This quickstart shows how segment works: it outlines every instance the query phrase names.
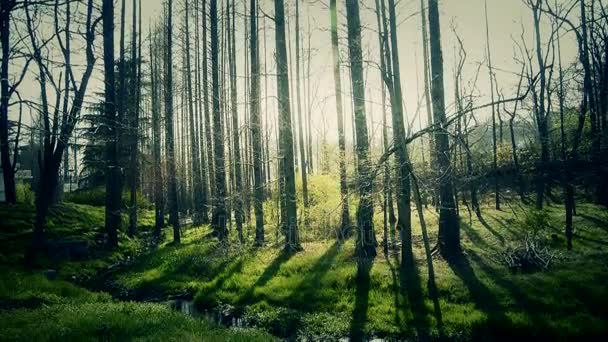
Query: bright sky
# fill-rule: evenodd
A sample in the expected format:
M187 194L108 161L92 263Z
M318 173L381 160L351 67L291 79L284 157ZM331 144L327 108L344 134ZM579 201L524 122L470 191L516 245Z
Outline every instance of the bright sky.
M480 63L485 63L486 57L484 11L484 0L443 0L439 2L441 17L446 101L449 111L453 103L453 72L455 61L456 40L452 28L457 31L464 43L468 56L464 71L464 81L467 85L474 77ZM301 25L305 48L307 48L307 27L309 18L312 31L311 47L313 51L311 74L313 98L313 132L321 132L324 125L330 141L336 141L336 122L329 26L329 12L326 0L318 1L304 1L301 7ZM496 69L499 86L507 97L513 97L518 80L512 73L518 73L520 68L514 60L515 52L513 38L518 40L524 27L528 46L534 43L532 32L532 15L523 0L487 0L493 64ZM408 120L413 121L423 88L420 0L402 0L396 3L397 9L401 71ZM365 60L378 61L378 52L374 0L360 1ZM380 137L381 105L379 72L374 66L367 68L366 83L367 87L368 115L374 124L372 131L376 138ZM239 92L243 92L243 25L243 0L237 0L237 34L237 72L239 76ZM149 23L159 22L163 0L143 0L143 32L147 35ZM102 92L103 74L101 39L97 38L97 52L100 56L90 88L90 94ZM566 35L562 41L562 54L565 63L574 62L577 53L573 35ZM479 104L489 101L489 82L487 70L482 69L477 85L476 95L480 97ZM267 55L270 75L274 70L273 48L274 34L272 21L266 19L268 50ZM23 84L21 92L34 100L39 96L38 84L31 80ZM174 14L178 25L183 16L183 0L174 0ZM263 0L261 6L264 12L272 16L274 9L273 1ZM270 98L267 110L261 109L272 117L276 114L276 102ZM426 112L424 107L420 108L421 122L416 121L414 129L426 125ZM120 1L115 1L116 34L118 38ZM343 92L349 92L350 83L347 79L345 64L343 68ZM269 95L274 97L276 80L269 75ZM174 46L174 63L181 63L180 47ZM264 38L263 22L260 21L261 54L263 59ZM289 12L293 14L295 1L286 1ZM342 13L338 18L340 26L346 25L346 20ZM131 0L127 0L127 19L131 17L130 10ZM344 1L338 1L338 10L344 13ZM349 101L345 101L347 118L350 113ZM345 39L343 41L342 58L346 58ZM350 134L350 121L346 121L347 138ZM294 36L293 25L295 20L290 20L292 40ZM346 32L343 27L340 38L346 38ZM543 31L549 33L549 26L545 24ZM240 109L244 110L245 103L239 103ZM262 94L264 94L264 82L262 78Z

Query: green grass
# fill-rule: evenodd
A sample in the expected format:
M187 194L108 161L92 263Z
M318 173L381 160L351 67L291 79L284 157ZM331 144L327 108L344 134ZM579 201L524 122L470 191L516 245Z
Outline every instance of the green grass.
M157 304L146 304L130 302L107 302L105 303L63 304L46 307L36 310L19 310L8 312L0 312L0 329L4 341L118 341L130 340L161 341L266 341L273 339L266 334L253 330L230 330L220 328L206 321L190 317L174 311L165 305Z
M119 283L144 295L195 293L195 303L203 309L225 304L233 306L252 324L279 335L291 335L297 329L299 336L322 339L356 335L414 338L437 337L441 332L453 338L514 338L531 335L559 339L608 335L608 266L605 262L608 256L608 216L605 210L592 205L579 204L575 224L574 251L567 253L562 235L564 216L562 206L548 205L545 216L548 224L541 232L552 244L552 249L563 257L548 271L529 273L512 273L498 261L497 253L514 243L537 221L531 208L521 207L500 211L484 208L484 223L474 217L470 223L465 207L461 208L462 224L462 242L466 255L463 262L452 265L437 257L434 261L443 326L439 326L427 288L428 276L417 216L413 215L415 269L401 270L398 258L392 255L385 259L380 250L370 269L363 267L358 271L352 239L341 245L332 240L305 240L304 251L291 256L283 254L280 245L254 249L248 244L241 246L233 240L230 247L223 247L210 237L208 226L186 230L182 246L165 243L152 255L117 277ZM428 209L425 213L433 244L436 240L437 217L433 210ZM273 225L269 223L268 240L274 241ZM303 228L303 236L314 236ZM379 213L376 217L379 228L381 217ZM318 216L311 216L311 220L318 220Z
M273 338L265 333L250 329L229 330L202 319L190 317L170 309L168 305L114 301L109 294L101 292L91 292L70 282L73 276L92 275L100 269L128 256L134 256L141 252L143 241L139 239L129 239L122 231L120 235L121 243L116 251L107 251L101 246L95 245L95 239L103 228L104 208L65 202L51 210L49 217L49 239L83 239L88 241L91 247L90 259L77 262L41 260L40 270L30 270L22 267L23 253L31 237L34 209L29 203L12 206L0 205L0 288L0 341L87 341L110 340L201 341L267 341ZM153 213L142 211L140 218L140 231L146 231L153 225ZM46 267L58 270L57 279L51 281L47 275Z

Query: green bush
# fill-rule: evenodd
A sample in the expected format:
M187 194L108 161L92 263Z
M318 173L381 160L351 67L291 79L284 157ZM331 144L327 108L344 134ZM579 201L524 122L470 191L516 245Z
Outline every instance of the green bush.
M35 194L32 189L30 184L20 182L16 184L16 188L17 202L29 205L33 205L34 204Z
M95 206L105 206L105 189L98 187L99 188L85 189L79 190L72 192L66 193L64 197L64 201L80 204ZM145 198L141 193L138 193L138 198L137 202L140 209L152 209L153 207L152 203ZM129 203L130 199L130 192L124 191L122 197L123 203Z
M64 201L79 204L95 206L105 206L105 189L101 188L93 188L91 189L85 189L79 190L72 192L65 193L64 197Z

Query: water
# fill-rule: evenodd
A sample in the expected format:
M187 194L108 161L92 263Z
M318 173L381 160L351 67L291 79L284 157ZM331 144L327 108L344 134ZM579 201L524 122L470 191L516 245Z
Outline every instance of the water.
M174 310L190 316L205 319L214 322L219 325L229 328L246 328L248 326L244 320L236 314L233 307L226 305L217 309L200 311L195 305L193 300L181 299L175 299L168 302L168 305ZM367 342L383 342L387 340L375 337L371 337L364 340ZM287 340L307 341L307 339L302 337L294 338L296 334ZM337 340L343 342L349 342L351 341L350 337L343 337Z
M208 310L200 311L195 305L193 300L179 299L175 299L168 302L169 306L173 309L182 313L190 316L203 318L216 323L217 324L227 327L242 328L246 327L244 320L236 315L233 309L230 307L219 308L214 310Z

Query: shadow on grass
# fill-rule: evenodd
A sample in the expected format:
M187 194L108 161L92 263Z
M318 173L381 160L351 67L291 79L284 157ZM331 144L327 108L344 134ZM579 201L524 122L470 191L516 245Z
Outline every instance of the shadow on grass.
M484 216L479 216L478 219L483 226L496 238L501 242L504 242L504 237L499 233L492 227L491 227L483 217Z
M322 256L320 256L310 270L308 270L305 277L292 292L292 298L296 303L300 303L298 309L306 311L311 311L315 309L318 303L319 298L318 291L321 286L321 281L331 268L341 249L341 244L336 240L325 252ZM331 300L331 298L326 298L327 300Z
M494 293L477 277L467 257L463 256L453 260L448 260L449 266L452 270L462 281L467 288L471 298L475 304L476 307L487 315L488 325L492 327L495 323L504 326L509 324L510 320L505 314Z
M592 223L597 227L602 229L606 231L608 231L608 222L607 220L603 220L599 218L595 217L585 214L579 213L579 216L588 221Z
M413 318L413 322L412 323L420 340L429 340L430 337L428 315L428 311L424 301L424 295L421 284L421 278L419 272L419 270L414 258L413 251L409 248L403 250L405 254L400 266L400 285L401 289L404 293L404 297L407 296Z
M463 222L461 222L461 229L469 240L475 245L482 248L486 250L493 250L496 249L492 246L484 239L482 237L477 230L472 227L467 223Z
M253 296L255 289L259 287L262 287L268 283L279 271L281 266L291 258L295 254L282 249L278 256L274 259L270 265L268 265L262 274L257 280L243 295L240 300L241 303L245 303L250 302L254 299Z
M401 303L399 282L397 272L395 266L391 262L389 256L385 255L385 259L389 268L391 275L394 301L395 315L394 320L395 326L402 326L402 317L400 317L400 313L404 310L399 310L405 306ZM398 266L398 260L395 260L397 264Z
M365 341L365 324L367 320L367 316L369 305L369 294L371 281L370 276L370 272L373 265L373 259L359 259L357 262L356 289L355 294L355 306L352 314L352 318L350 328L350 341Z

